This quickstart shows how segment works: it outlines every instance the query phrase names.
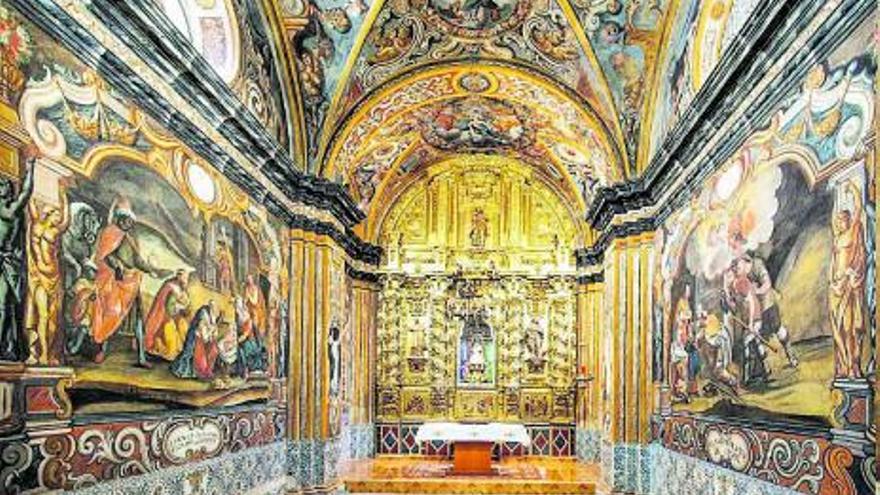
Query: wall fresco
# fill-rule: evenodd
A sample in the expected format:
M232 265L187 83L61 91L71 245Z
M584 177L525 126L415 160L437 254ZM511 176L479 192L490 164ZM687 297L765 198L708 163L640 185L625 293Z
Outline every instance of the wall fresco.
M223 405L270 397L270 380L276 377L288 269L281 248L285 233L283 225L226 180L223 176L172 138L96 75L7 7L0 5L6 35L3 106L16 116L3 133L33 142L14 151L16 159L4 162L4 270L15 275L3 277L3 359L26 363L62 381L54 398L67 418L71 413L100 412L102 402L114 403L117 409L141 409L140 400L158 407Z
M875 39L870 21L863 24L823 60L808 68L799 86L779 102L777 111L663 223L655 238L658 255L654 283L654 307L655 379L661 383L660 405L663 416L654 435L665 448L731 471L711 474L691 458L671 456L661 448L660 483L653 488L664 494L669 486L685 487L681 469L700 471L706 482L757 490L748 480L755 478L801 493L872 493L876 482L873 384L876 325L875 270L876 185L873 141L875 65L872 55Z
M870 325L867 268L874 245L865 229L873 222L874 201L867 191L869 168L864 163L862 142L873 119L872 84L875 68L869 56L839 54L810 70L798 95L792 96L766 129L756 133L722 169L710 178L696 196L664 224L664 245L657 299L663 303L662 317L668 378L677 409L696 410L750 409L828 418L832 416L831 380L858 380L864 377L871 347L863 339Z

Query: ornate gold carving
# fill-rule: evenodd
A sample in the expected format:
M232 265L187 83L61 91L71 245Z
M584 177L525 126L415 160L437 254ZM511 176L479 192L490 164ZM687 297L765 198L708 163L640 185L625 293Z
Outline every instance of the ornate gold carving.
M492 414L481 419L521 419L526 417L525 404L545 417L563 421L574 417L573 400L569 393L574 385L575 371L575 305L573 276L557 276L533 279L521 276L463 273L414 277L402 275L386 275L383 281L377 335L379 344L378 379L380 398L380 414L390 415L399 414L405 419L417 419L427 415L433 418L474 418L478 406ZM463 355L462 334L468 314L479 314L494 336L494 359L490 352L482 355L484 374L494 372L494 381L472 385L461 380L461 366L470 365ZM520 401L520 386L556 391L554 395L544 395L538 404L534 399ZM415 392L423 393L429 385L432 393L424 396L427 410L412 408L408 402ZM461 392L473 387L482 388L480 398L487 393L494 397L492 406ZM397 387L402 387L400 411L394 403ZM453 396L455 400L454 407L448 402Z
M382 217L375 236L386 250L385 268L389 271L403 271L409 273L448 273L460 267L466 270L494 270L500 273L573 273L573 249L584 239L576 215L561 199L555 185L519 161L493 156L468 156L433 165L420 179L406 185L404 190L388 194L396 194L394 206Z
M521 395L521 409L522 419L529 421L549 421L552 415L551 392L544 390L536 391L530 390L528 391L523 391Z
M493 391L477 391L461 390L456 393L455 404L455 416L459 419L480 419L495 418L497 415L496 400L496 393Z
M402 398L402 416L409 418L425 418L429 417L432 409L432 393L430 389L410 389L403 391Z

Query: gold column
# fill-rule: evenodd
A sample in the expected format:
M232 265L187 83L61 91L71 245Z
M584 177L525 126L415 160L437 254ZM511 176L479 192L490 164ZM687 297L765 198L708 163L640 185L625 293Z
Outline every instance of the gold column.
M611 272L609 277L611 286L611 299L605 303L611 305L611 316L610 327L611 339L610 354L604 357L611 360L611 376L605 379L610 379L611 393L605 407L612 411L609 442L614 443L620 443L623 439L622 411L624 411L622 374L624 369L621 357L625 334L625 322L621 317L621 307L626 303L621 288L625 288L625 275L621 276L621 264L626 262L623 251L624 243L618 240L613 243L610 253L606 254L607 258L610 254L611 262L608 266Z
M590 402L591 384L586 381L586 368L592 360L592 335L589 294L587 285L578 285L576 306L577 314L576 320L577 330L577 375L579 379L579 391L577 408L576 423L577 428L585 429L590 427L591 419Z
M646 461L644 451L651 439L651 415L653 411L652 358L651 278L653 274L653 233L643 233L614 241L605 253L603 283L587 289L589 304L602 310L593 314L593 327L597 329L594 336L598 363L593 369L599 379L596 389L608 391L607 398L600 391L591 400L600 413L593 415L604 434L603 446L612 450L607 455L623 465L603 466L614 489L621 491L634 490L638 492L647 481L642 471L629 472Z
M374 422L373 399L373 393L375 381L375 367L376 305L378 297L378 289L374 283L358 280L353 281L354 301L353 315L354 321L354 389L352 409L352 423L356 425L370 425Z
M289 360L288 396L290 401L288 429L289 440L296 444L302 457L301 462L312 463L311 471L329 472L319 467L335 460L318 455L327 441L332 441L330 415L328 351L327 341L332 317L331 313L330 280L332 259L335 251L339 249L329 237L294 228L291 232L291 264ZM320 492L332 488L337 483L335 479L313 480L318 486L302 486L303 490Z
M639 383L639 395L638 442L645 445L649 443L651 438L651 416L653 412L653 368L652 364L653 352L652 340L653 330L652 305L653 299L652 288L653 266L653 233L644 233L640 238L639 242L640 274L640 297L638 302L641 306L639 322L640 332L639 331L640 347L639 360L640 364Z

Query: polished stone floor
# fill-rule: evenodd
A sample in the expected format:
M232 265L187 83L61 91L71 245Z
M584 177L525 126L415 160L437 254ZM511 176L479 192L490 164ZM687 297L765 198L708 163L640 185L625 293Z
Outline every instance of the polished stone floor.
M394 493L425 494L507 494L511 495L530 494L565 495L605 493L606 489L601 481L600 471L597 465L578 463L573 459L564 458L526 457L507 458L493 464L497 474L493 476L455 476L447 474L452 460L433 457L405 456L381 456L375 459L355 461L340 466L346 489L351 493L389 494Z

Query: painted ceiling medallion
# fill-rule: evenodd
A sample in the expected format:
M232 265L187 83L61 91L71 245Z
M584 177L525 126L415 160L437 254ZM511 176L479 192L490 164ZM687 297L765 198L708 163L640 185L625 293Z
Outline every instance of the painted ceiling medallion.
M492 82L487 75L479 73L470 72L462 75L457 81L457 85L462 89L470 93L483 93L489 90L492 86Z
M530 6L528 0L427 0L427 20L437 20L451 36L473 39L483 39L492 37L521 25L528 15L530 10Z
M426 120L422 135L425 141L434 146L443 150L487 150L501 148L523 149L534 143L535 130L529 123L534 120L528 110L510 102L480 97L466 97L444 102L431 111L426 113Z
M331 159L334 135L348 124L347 120L365 113L353 111L357 107L372 107L389 83L400 89L400 96L394 99L404 105L421 106L429 101L406 100L402 95L411 92L397 83L430 67L468 63L468 70L461 70L450 89L455 93L495 94L503 84L497 76L484 76L490 64L503 64L523 68L526 72L547 80L576 96L581 106L600 120L603 134L609 132L615 148L623 150L623 142L612 96L605 86L598 61L587 46L588 42L567 3L554 0L389 0L376 10L365 30L362 47L353 54L344 82L328 114L321 138L325 165ZM435 89L420 87L428 98L444 96ZM531 102L535 97L529 97L520 103Z

